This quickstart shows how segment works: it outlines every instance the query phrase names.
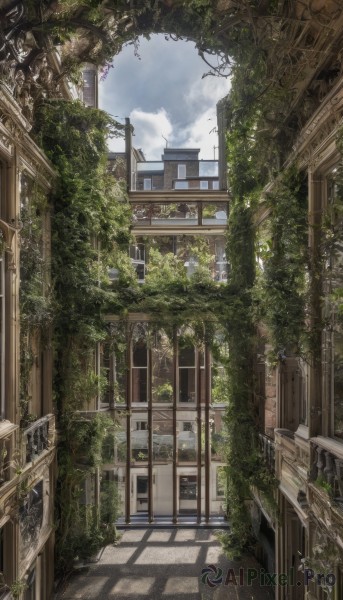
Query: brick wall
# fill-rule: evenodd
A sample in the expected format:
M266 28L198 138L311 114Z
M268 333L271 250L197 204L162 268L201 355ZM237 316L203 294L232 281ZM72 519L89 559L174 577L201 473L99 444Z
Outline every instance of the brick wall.
M164 164L165 168L164 175L164 189L173 189L173 180L178 179L178 165L182 164L186 165L186 177L198 177L199 173L199 160L191 161L166 161Z

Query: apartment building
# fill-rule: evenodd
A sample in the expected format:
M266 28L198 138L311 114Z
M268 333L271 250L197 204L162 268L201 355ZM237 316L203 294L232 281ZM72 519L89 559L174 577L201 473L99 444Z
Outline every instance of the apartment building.
M140 521L153 522L161 517L177 522L185 520L199 523L224 516L224 490L220 472L225 460L221 451L223 402L213 389L219 382L222 366L213 364L209 348L205 345L197 346L192 339L192 331L188 325L177 327L167 322L156 328L152 315L133 313L128 315L125 327L126 352L109 358L110 378L117 390L117 401L111 402L115 413L122 424L115 452L114 475L118 483L122 501L122 514L126 524ZM154 265L173 259L175 269L181 269L187 277L192 277L204 261L208 275L219 286L227 280L227 262L225 252L225 232L228 214L228 198L226 190L219 190L218 161L199 161L199 149L187 149L165 148L160 162L146 161L143 152L135 153L130 181L135 183L135 189L129 189L129 199L132 210L134 242L130 246L129 253L139 283L144 286ZM123 325L114 316L108 320L116 336Z
M146 160L137 162L137 174L136 191L174 190L193 190L197 189L204 190L219 190L218 161L204 160L199 160L199 155L200 149L179 149L166 147L160 162Z
M0 407L0 569L1 575L0 598L10 598L10 592L22 591L26 600L44 600L51 596L54 578L54 535L55 437L55 419L52 406L52 374L51 325L47 322L43 328L41 323L34 323L32 314L28 307L28 295L35 292L47 301L49 284L50 238L50 218L46 200L54 177L53 169L30 135L34 100L25 81L24 71L9 69L0 82L0 285ZM35 61L37 72L52 78L53 70L49 57L45 55ZM15 28L15 15L10 10L6 26ZM6 72L6 60L0 59L1 68ZM25 61L26 55L23 50L20 60Z

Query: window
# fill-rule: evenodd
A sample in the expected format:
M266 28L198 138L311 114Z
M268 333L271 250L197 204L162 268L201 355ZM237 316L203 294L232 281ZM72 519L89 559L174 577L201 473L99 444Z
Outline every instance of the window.
M147 421L137 421L136 424L136 430L142 430L146 431L148 429L148 425Z
M15 536L13 527L15 526L8 520L0 529L0 562L1 584L8 583L13 580L13 574L14 564L12 558L14 550ZM9 598L8 591L5 586L0 586L0 599Z
M0 256L0 403L1 409L0 413L2 418L5 418L5 288L4 259L4 254Z
M147 372L148 368L147 359L148 356L146 344L144 340L140 340L135 343L133 351L133 367L132 371L133 377L133 402L147 402Z
M187 181L176 181L174 185L174 189L188 189L189 187L189 182Z
M36 596L36 584L35 569L34 569L29 573L26 584L27 586L25 590L24 596L24 600L35 600Z
M200 181L200 189L207 190L208 188L208 181Z
M186 177L186 165L184 164L178 164L178 179L185 179Z
M143 186L144 190L148 191L152 189L152 182L151 178L144 178L144 181Z
M43 481L41 480L36 486L32 488L24 499L19 511L19 523L21 542L20 550L21 560L23 560L27 553L38 541L41 528L43 521Z
M341 440L343 439L343 324L339 309L337 309L337 300L333 303L332 298L336 292L339 298L343 283L342 271L343 263L342 229L343 221L339 206L340 202L337 196L337 184L333 176L329 178L327 192L331 218L331 232L340 232L336 239L331 246L331 250L329 259L326 264L325 281L326 302L325 307L328 316L331 320L332 330L328 346L331 341L331 399L332 425L333 435Z
M341 439L343 438L343 332L335 330L333 334L333 360L332 389L334 407L333 405L334 419L334 436Z
M144 283L145 279L145 265L143 264L134 264L135 272L136 270L137 279L139 283Z
M193 426L192 422L183 422L183 431L186 432L192 432L193 430Z
M148 493L148 477L146 476L137 476L137 494L147 495Z
M179 402L195 402L195 347L186 346L184 347L180 347L179 352Z
M225 472L224 467L217 467L216 474L216 496L220 498L224 497L225 495Z
M218 180L214 180L212 183L212 189L215 190L219 190L219 182Z
M180 476L180 500L195 500L197 497L197 476Z
M0 531L0 572L3 573L4 571L4 528L1 528Z

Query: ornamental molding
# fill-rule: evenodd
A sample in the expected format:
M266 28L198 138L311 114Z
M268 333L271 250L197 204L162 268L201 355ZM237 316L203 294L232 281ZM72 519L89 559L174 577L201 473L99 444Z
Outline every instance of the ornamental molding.
M23 149L23 153L19 147L18 166L18 172L27 172L32 178L36 179L43 191L48 192L51 190L52 184L56 177L56 173L44 156L29 137L26 141L28 142Z
M301 167L310 164L313 168L325 160L327 152L326 149L330 143L334 140L337 130L343 121L343 80L341 77L340 81L324 104L319 109L299 134L293 147L292 159L297 158Z
M9 158L13 157L14 151L14 145L12 139L6 130L0 122L0 152L4 153Z
M0 75L1 87L0 100L4 102L5 114L9 112L11 117L26 131L30 130L35 107L43 99L61 96L60 85L60 75L54 63L53 69L47 50L41 46L32 32L27 30L25 25L27 14L27 4L25 0L19 0L15 2L6 1L7 7L0 8ZM10 97L10 106L7 102Z

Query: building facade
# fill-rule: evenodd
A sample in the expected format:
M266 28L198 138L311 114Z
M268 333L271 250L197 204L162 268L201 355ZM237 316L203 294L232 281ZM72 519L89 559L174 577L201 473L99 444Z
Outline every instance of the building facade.
M0 546L1 598L12 597L10 593L21 588L25 599L45 599L51 596L54 578L54 524L55 452L55 420L52 403L52 369L51 328L49 323L45 324L44 340L40 324L31 322L27 309L28 295L37 286L36 293L47 300L49 287L50 235L50 218L46 200L54 177L53 169L30 135L33 105L33 99L25 82L24 72L17 71L16 78L13 71L0 81L0 211L1 255L0 260L1 276L1 343L0 379L1 399L0 439ZM36 61L37 77L45 75L53 76L53 69L46 55ZM31 261L36 252L39 269Z
M287 156L286 166L296 165L304 181L307 210L309 265L306 277L312 292L307 301L306 325L311 332L314 345L312 351L302 356L290 348L281 350L277 366L270 364L266 358L271 348L270 333L261 323L260 335L263 342L256 360L256 378L258 385L260 434L261 448L278 481L277 502L280 518L276 520L259 495L255 491L255 504L252 509L253 521L260 540L259 556L271 571L288 574L293 570L299 579L299 586L292 584L275 586L275 599L280 600L313 600L340 599L343 594L343 522L342 499L342 366L340 282L342 277L341 246L342 235L341 206L342 133L343 105L343 82L341 70L335 71L333 78L321 79L336 63L337 57L333 50L332 61L317 60L312 81L299 87L298 92L304 100L312 94L312 104L302 122L291 153ZM268 228L271 215L262 203L256 218L256 229ZM334 40L342 39L342 28L337 22L333 34ZM317 36L317 49L323 42L323 37Z
M126 523L141 521L153 522L160 517L175 522L186 520L200 523L224 515L224 489L220 472L225 460L221 451L223 402L217 391L223 367L214 363L208 346L195 344L191 325L177 326L164 321L157 327L153 315L133 313L128 315L125 326L115 316L109 319L115 337L121 327L126 327L124 338L127 344L125 353L112 354L107 365L112 388L108 402L112 404L116 417L122 424L115 452L114 476L118 483L122 501L122 514ZM204 269L207 277L219 286L227 280L227 264L225 252L225 233L228 211L227 191L219 191L218 161L198 161L199 150L165 148L161 162L147 162L142 153L133 161L135 172L131 179L137 186L128 192L132 211L134 239L129 252L138 282L143 286L148 285L155 271L168 263L174 274L175 283L181 277L191 278Z

